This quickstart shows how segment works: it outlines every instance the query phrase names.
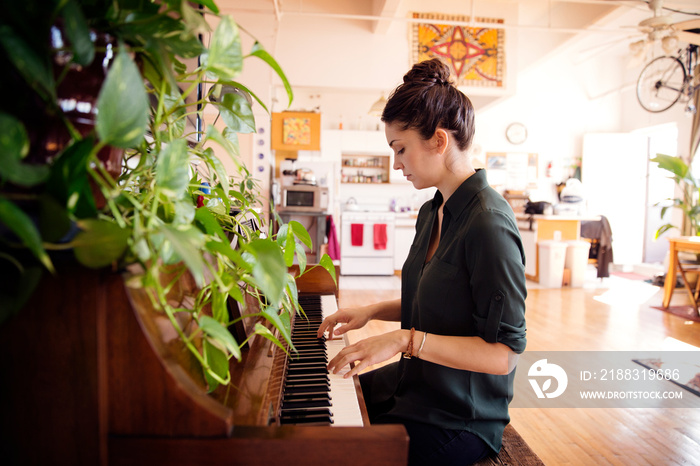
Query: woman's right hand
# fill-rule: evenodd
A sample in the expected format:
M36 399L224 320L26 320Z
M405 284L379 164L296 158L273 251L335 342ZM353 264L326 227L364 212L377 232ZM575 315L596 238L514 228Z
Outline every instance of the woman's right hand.
M359 329L366 325L372 317L371 306L348 308L341 309L335 313L325 318L319 327L317 337L321 338L327 330L328 338L331 339L335 336L342 335L350 330ZM337 324L344 324L337 328Z

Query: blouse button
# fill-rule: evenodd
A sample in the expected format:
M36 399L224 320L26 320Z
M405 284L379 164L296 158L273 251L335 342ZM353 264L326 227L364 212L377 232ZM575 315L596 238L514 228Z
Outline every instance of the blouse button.
M500 295L496 295L495 299L496 301L500 301L502 298L502 296Z

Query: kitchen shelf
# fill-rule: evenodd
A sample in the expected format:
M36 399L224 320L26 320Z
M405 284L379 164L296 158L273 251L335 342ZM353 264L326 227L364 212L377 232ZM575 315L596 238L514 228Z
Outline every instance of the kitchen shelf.
M390 156L386 155L371 155L343 154L341 160L342 165L341 174L341 182L349 184L378 184L389 183Z

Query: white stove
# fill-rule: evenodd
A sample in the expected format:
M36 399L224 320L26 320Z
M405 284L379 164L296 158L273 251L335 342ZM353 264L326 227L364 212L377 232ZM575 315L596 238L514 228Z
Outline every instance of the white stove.
M394 253L394 240L395 214L391 212L363 211L358 210L354 211L343 211L341 218L341 243L340 248L341 252L340 271L341 275L394 275L394 269L393 257Z

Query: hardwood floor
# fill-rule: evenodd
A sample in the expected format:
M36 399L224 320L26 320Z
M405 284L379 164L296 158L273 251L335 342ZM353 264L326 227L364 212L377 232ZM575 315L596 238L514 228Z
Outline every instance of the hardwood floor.
M700 408L683 409L661 408L548 408L511 408L511 422L546 465L700 465ZM639 280L629 280L613 276L602 281L592 276L582 288L543 289L529 282L526 313L529 351L637 351L662 349L672 338L700 348L700 325L652 308L661 304L663 290ZM339 299L340 307L349 307L375 301L400 297L398 278L341 277ZM349 340L353 341L399 327L396 323L372 322L364 329L350 333ZM671 304L682 304L688 300L684 290L676 290Z

